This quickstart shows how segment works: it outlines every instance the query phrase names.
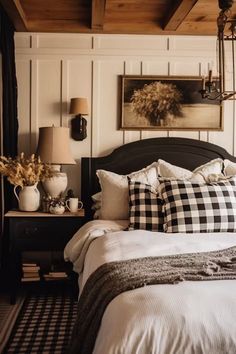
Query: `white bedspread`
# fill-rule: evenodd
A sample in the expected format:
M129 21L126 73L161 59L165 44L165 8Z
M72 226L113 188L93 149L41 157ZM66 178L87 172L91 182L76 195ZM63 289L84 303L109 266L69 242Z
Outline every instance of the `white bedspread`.
M191 353L218 354L236 354L236 281L230 280L222 280L220 281L206 281L192 282L188 281L173 285L152 285L126 292L118 296L110 303L105 311L94 349L94 354L187 354ZM127 221L92 221L84 226L67 245L65 251L65 257L74 262L74 269L80 273L80 284L82 289L90 274L99 266L107 262L140 257L166 255L182 253L218 250L236 245L236 233L188 234L168 234L143 231L120 231L127 226Z

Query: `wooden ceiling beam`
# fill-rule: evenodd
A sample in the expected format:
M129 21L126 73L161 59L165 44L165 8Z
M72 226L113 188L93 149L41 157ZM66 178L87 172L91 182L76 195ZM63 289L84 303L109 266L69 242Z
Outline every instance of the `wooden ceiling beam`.
M106 0L92 0L92 7L91 24L91 28L94 30L101 30L103 29L105 13L106 5Z
M192 9L198 1L199 0L178 0L175 7L170 12L164 24L163 29L167 31L175 31L181 24L188 14Z
M20 0L0 0L0 4L2 5L12 22L14 26L16 31L28 31L28 26L26 17L23 9L20 3Z

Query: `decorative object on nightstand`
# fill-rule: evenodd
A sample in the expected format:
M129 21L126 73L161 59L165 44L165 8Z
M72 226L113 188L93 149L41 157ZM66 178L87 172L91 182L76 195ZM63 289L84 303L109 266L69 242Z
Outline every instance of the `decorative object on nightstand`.
M40 195L39 191L37 187L37 183L35 184L36 185L20 187L22 188L19 193L19 197L16 191L17 186L14 187L14 193L18 201L19 209L19 210L24 211L37 211L40 205Z
M39 208L40 202L40 194L37 188L38 182L53 176L54 172L51 166L42 162L39 157L37 157L33 154L30 158L26 158L22 152L19 156L14 159L4 157L0 157L0 173L7 177L8 181L15 186L14 189L14 193L18 201L19 205L19 209L22 211L35 211ZM16 191L17 187L21 188L18 196Z
M84 140L87 136L87 122L85 118L81 115L87 115L89 114L88 109L88 105L87 98L81 98L83 97L79 98L72 98L70 104L70 109L69 113L71 114L75 114L76 115L71 121L71 136L74 140L79 141Z
M61 215L62 214L65 212L65 201L66 200L62 199L55 198L51 200L49 207L49 212L53 214Z
M51 196L48 194L44 196L43 196L41 200L41 206L40 208L42 212L44 212L48 213L49 211L50 204L52 200Z
M43 127L39 128L39 138L37 151L37 155L40 156L41 160L48 163L52 164L57 174L51 178L47 178L43 183L43 187L46 193L47 193L53 198L58 198L63 194L66 189L68 181L66 172L60 172L61 165L66 164L74 164L76 163L71 154L69 144L69 128L63 127Z
M83 208L83 204L81 200L80 202L79 199L75 197L72 197L70 198L66 201L66 205L69 211L73 213L75 213L79 210Z
M67 202L70 198L74 198L75 197L74 193L72 189L69 189L67 192L67 194L65 198L65 202Z

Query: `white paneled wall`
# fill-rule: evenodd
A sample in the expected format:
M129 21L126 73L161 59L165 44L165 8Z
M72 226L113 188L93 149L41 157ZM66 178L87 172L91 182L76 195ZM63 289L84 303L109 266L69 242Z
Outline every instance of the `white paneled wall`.
M77 161L77 165L62 167L67 171L69 178L69 186L80 196L80 157L85 156L100 156L109 153L115 148L125 143L133 141L152 137L171 136L186 137L208 141L223 146L232 154L236 154L235 129L235 102L225 102L223 109L224 117L224 128L223 132L187 131L119 131L118 75L153 75L200 76L207 72L209 67L215 60L215 51L216 41L215 37L131 35L50 34L18 33L15 35L18 88L19 144L19 151L24 151L28 154L35 151L38 137L38 128L42 126L70 126L69 105L70 97L88 97L90 108L90 114L87 119L88 123L88 138L83 141L77 141L71 140L71 149L74 157Z

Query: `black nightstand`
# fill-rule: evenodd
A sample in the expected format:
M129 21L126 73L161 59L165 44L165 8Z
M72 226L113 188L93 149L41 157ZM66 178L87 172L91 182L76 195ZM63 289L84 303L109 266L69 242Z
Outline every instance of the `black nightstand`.
M37 212L30 212L10 211L5 215L6 225L6 234L8 249L7 269L9 272L9 281L11 296L11 303L15 303L16 297L17 289L21 282L22 268L21 256L22 252L31 251L47 251L51 252L58 251L63 252L65 246L77 230L85 223L84 210L79 210L76 214L67 212L61 215Z

